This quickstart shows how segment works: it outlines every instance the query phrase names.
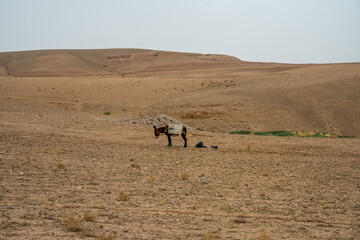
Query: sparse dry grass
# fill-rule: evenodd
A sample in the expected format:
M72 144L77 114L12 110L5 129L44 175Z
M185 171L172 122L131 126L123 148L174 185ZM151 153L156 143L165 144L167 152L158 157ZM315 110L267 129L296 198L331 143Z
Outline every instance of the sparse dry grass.
M179 172L178 177L179 180L183 180L184 181L189 179L189 174L185 173L180 173Z
M97 237L98 235L95 227L93 226L88 225L84 222L81 222L80 218L76 216L77 215L71 213L63 212L62 217L63 215L63 222L68 231L75 232L79 232L85 236L86 237ZM82 216L83 220L87 221L88 222L94 222L98 215L88 211L85 211Z
M99 240L113 240L116 238L111 234L100 234L99 236L98 234L96 239Z
M83 219L86 221L90 222L94 222L96 220L97 216L97 214L89 211L84 211L82 217L83 215Z
M120 191L119 194L119 196L117 200L122 201L128 201L129 199L129 197L127 193L123 191Z
M68 213L64 212L62 215L63 219L63 222L65 226L69 231L73 232L77 232L81 231L81 227L80 220L79 221L78 217L73 214Z
M338 138L338 135L332 134L325 134L325 137L328 138Z
M16 168L20 168L20 166L21 166L19 162L15 163L12 167L13 169Z
M214 233L211 232L203 234L202 239L203 240L210 240L214 239L215 236Z
M85 226L82 229L82 233L87 237L97 237L97 233L95 229L93 227Z
M237 151L240 152L256 152L256 150L252 148L253 147L249 144L247 144L243 149L240 145L237 149Z
M65 169L65 167L66 167L64 163L60 162L58 164L57 162L57 167L60 169Z
M300 131L295 133L297 134L294 136L305 137L306 137L306 133L300 132Z
M88 171L88 176L89 180L93 181L97 179L98 178L96 173L91 171Z
M155 177L151 176L149 176L146 181L149 183L151 183L155 182Z
M259 236L259 240L270 240L270 237L268 235L266 230L264 229L263 228L260 232Z
M219 235L218 235L217 231L211 231L213 232L204 233L202 236L202 240L209 240L220 239Z
M259 188L259 194L263 199L266 195L266 191L267 192L265 188L261 188L260 190Z

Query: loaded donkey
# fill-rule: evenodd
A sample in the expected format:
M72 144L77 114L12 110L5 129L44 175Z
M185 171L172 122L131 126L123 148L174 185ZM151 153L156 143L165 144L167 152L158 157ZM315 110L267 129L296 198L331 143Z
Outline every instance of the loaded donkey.
M187 137L186 139L187 128L181 124L169 124L163 127L156 127L154 124L154 131L156 139L158 138L160 134L164 134L167 136L168 140L168 146L170 147L172 146L171 137L172 136L176 136L181 135L184 140L184 147L187 147Z

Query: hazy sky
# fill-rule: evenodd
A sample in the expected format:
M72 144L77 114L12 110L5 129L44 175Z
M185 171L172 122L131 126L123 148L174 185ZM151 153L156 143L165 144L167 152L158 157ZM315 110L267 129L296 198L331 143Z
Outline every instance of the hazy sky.
M0 0L0 52L11 51L43 49L89 49L112 48L136 48L203 53L214 53L231 55L243 60L254 61L301 63L360 62L360 0L180 0L14 0Z

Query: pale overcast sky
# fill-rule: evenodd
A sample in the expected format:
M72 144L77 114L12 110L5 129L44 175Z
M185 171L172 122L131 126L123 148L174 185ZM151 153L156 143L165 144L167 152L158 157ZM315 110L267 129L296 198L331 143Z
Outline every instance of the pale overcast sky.
M360 62L360 0L180 0L14 0L0 0L0 52L45 49L91 49L114 48L135 48L189 52L226 54L248 61L303 63Z

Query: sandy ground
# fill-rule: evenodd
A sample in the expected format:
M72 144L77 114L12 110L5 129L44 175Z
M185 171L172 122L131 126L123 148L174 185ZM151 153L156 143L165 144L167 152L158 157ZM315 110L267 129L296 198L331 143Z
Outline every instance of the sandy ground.
M114 76L0 77L0 239L360 239L360 159L359 92L360 70L357 64L322 65L290 67L262 64L257 67L228 67L210 71L191 70L188 77L176 77L176 70L164 71L158 76ZM105 120L110 119L137 118L157 114L166 114L200 130L188 132L188 148L183 148L182 138L173 138L173 147L168 148L165 135L155 140L152 127ZM230 130L294 130L330 132L358 137L350 139L253 136L229 135ZM218 149L194 147L201 140L206 146L217 145ZM103 115L107 110L111 115Z

